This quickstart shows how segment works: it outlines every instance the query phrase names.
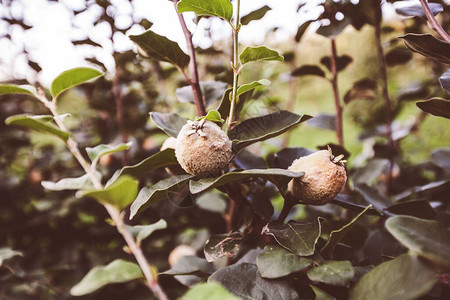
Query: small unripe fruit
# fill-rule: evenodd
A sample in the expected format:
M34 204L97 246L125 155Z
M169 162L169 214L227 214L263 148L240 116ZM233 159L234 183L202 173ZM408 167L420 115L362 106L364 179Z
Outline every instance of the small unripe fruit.
M297 200L299 200L306 204L317 205L324 205L330 202L344 187L347 179L345 167L343 165L343 161L340 161L340 157L334 158L328 150L321 150L306 156L296 159L287 170L298 172L305 172L304 176L299 178L293 179L289 182L288 189L290 194Z
M175 151L175 154L180 165L186 172L193 175L210 176L216 175L222 169L227 166L232 155L232 142L221 128L213 122L203 120L199 121L190 121L182 127L178 135Z

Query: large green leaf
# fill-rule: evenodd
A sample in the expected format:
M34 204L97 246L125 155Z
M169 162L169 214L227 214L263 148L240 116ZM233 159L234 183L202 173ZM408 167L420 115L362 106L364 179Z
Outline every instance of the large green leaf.
M70 294L74 296L80 296L88 294L108 284L125 282L143 277L142 271L137 264L126 261L124 260L118 259L105 266L97 266L90 270L81 281L70 290Z
M309 270L307 273L308 278L313 281L327 284L331 285L348 287L354 277L355 273L352 264L348 261L326 261L326 262L315 268Z
M222 268L209 277L208 282L217 282L221 284L231 292L242 299L249 300L263 300L274 299L293 300L299 299L299 295L286 279L264 279L259 276L257 266L249 263L241 263Z
M130 208L130 219L132 219L137 213L142 211L151 205L168 198L171 192L178 191L182 186L187 185L188 181L194 177L193 175L187 174L180 175L174 176L164 179L149 187L145 187L140 190L138 195L132 204Z
M388 231L401 243L414 253L427 259L450 270L450 231L447 230L436 221L420 219L415 217L400 215L389 218L386 222L385 225Z
M183 295L182 299L185 300L239 300L242 299L232 294L221 285L217 283L213 282L207 282L203 283L200 283L192 287Z
M433 115L443 117L449 119L450 119L450 101L445 99L441 98L434 97L425 101L421 101L416 103L416 104L420 109Z
M151 112L150 114L151 120L155 123L157 127L164 131L168 135L177 138L178 134L182 127L186 124L187 120L175 113L169 113Z
M316 244L321 234L321 227L320 218L313 223L309 222L300 222L290 221L286 224L276 221L269 222L263 229L261 233L273 236L279 245L300 256L309 256L314 254Z
M390 261L381 264L366 274L350 289L349 300L365 300L369 299L374 300L397 299L417 299L428 292L434 285L438 278L436 272L425 263L417 257L409 254L404 254Z
M399 38L402 38L406 46L412 51L416 52L425 56L433 58L442 63L450 64L450 43L437 39L433 36L429 34L417 34L409 33Z
M435 164L446 170L450 170L450 148L442 148L434 150L433 150L431 154L431 161Z
M265 61L283 61L283 56L281 55L276 51L268 48L264 46L261 46L257 47L246 47L242 52L239 57L241 62L243 65L250 62Z
M150 30L149 30L140 35L130 35L129 37L133 42L137 44L147 57L162 61L165 61L173 64L181 68L185 67L189 64L190 58L186 53L184 53L176 42L172 41L165 37L157 34Z
M301 39L309 26L313 21L314 20L311 20L307 21L298 27L297 32L295 36L295 40L296 42L300 42Z
M128 176L122 176L109 186L102 190L84 191L79 194L80 196L93 197L101 203L106 203L111 204L121 209L125 208L128 205L134 200L137 194L138 188L138 181Z
M16 256L23 256L23 253L19 251L13 250L12 249L7 247L2 247L4 248L0 248L0 267L2 266L3 262L3 261L7 260Z
M142 225L130 226L126 225L126 228L136 239L137 244L140 245L142 241L151 235L154 231L163 229L167 228L167 223L165 220L161 219L157 222L149 225Z
M269 85L271 83L269 80L265 79L260 79L262 80L255 81L248 84L244 84L238 87L237 94L238 97L242 94L251 90L255 89L256 87Z
M271 8L269 6L265 5L264 6L258 9L253 11L246 15L241 18L241 24L243 25L247 25L252 21L262 19L269 10L270 12Z
M433 208L428 200L413 200L411 201L402 201L390 206L386 208L386 211L398 215L407 215L419 218L426 219L436 219L436 212Z
M191 193L196 194L204 191L208 189L214 188L231 182L244 180L251 180L255 178L263 178L269 180L273 180L282 181L286 183L290 181L293 178L298 178L304 175L300 172L294 172L282 169L251 169L253 170L236 171L230 172L223 175L217 178L202 178L196 181L195 180L191 180L189 185Z
M308 258L301 257L277 245L266 245L263 251L258 255L256 263L260 276L264 278L278 278L289 275L289 274L303 270L311 265L312 260Z
M210 262L215 261L224 256L230 257L234 256L239 249L239 244L243 241L244 237L240 232L233 232L229 234L222 234L212 235L207 241L204 246L204 253L206 260Z
M133 142L128 142L127 144L123 143L116 145L112 146L103 144L96 146L92 148L90 147L86 147L86 151L88 155L91 160L93 165L96 165L98 161L102 156L113 153L121 151L127 150L131 147L132 143Z
M75 178L64 178L58 181L59 182L43 181L41 182L42 186L47 189L55 191L68 190L86 190L94 188L93 184L89 175L87 174L86 174L82 176Z
M370 186L364 183L357 183L354 187L356 191L360 193L368 203L373 205L377 210L383 213L384 213L384 209L393 204L392 200L383 194L382 193L379 189Z
M248 119L239 124L230 130L229 134L230 140L236 140L234 143L234 150L237 152L248 146L257 142L263 141L279 135L291 129L301 123L311 118L309 115L299 115L283 110L271 114L259 117Z
M177 7L178 12L181 13L189 11L193 11L197 15L217 16L229 21L231 20L233 13L233 6L229 0L210 0L206 1L202 0L182 0L178 2Z
M348 223L344 226L338 230L335 230L331 232L327 242L325 246L321 249L321 254L327 259L331 259L334 249L339 242L343 239L348 232L352 230L356 223L372 206L373 205L369 205L360 213Z
M61 139L66 142L69 139L70 135L68 132L63 131L57 127L53 123L53 117L48 115L15 115L7 118L4 122L8 125L17 125L26 127L37 130L42 132L51 134Z
M51 93L55 99L64 91L72 87L74 87L95 78L99 77L103 75L103 73L95 69L83 67L84 68L76 68L68 70L63 72L58 76L54 79L51 85Z
M175 154L174 149L168 148L153 155L143 160L137 164L130 166L124 167L115 173L108 181L107 186L108 186L118 178L123 175L128 175L137 178L142 175L148 172L157 168L169 166L178 164Z
M34 94L30 91L24 88L19 87L14 85L8 85L0 84L0 97L1 95L14 94L23 94L32 95Z
M172 268L167 271L160 273L166 275L187 275L208 276L217 271L213 264L209 262L204 259L194 256L181 256Z

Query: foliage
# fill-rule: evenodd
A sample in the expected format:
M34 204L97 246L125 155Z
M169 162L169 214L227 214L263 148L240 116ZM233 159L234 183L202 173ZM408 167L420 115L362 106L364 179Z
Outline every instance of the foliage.
M206 22L219 18L231 29L230 46L234 51L230 68L212 63L229 60L229 52L190 47L190 33L184 31L189 46L186 54L177 43L154 32L149 21L135 19L129 28L116 28L113 3L108 1L86 2L86 7L100 7L103 12L95 23L106 22L114 33L126 33L133 25L142 24L143 34L128 36L139 48L139 52L112 52L115 68L112 75L94 58L87 59L96 67L73 68L58 75L48 87L0 84L1 148L0 192L2 205L0 251L0 295L10 299L64 299L82 295L87 299L137 299L153 297L160 299L327 299L448 298L450 263L449 197L450 185L449 148L432 149L426 162L416 163L409 161L402 142L417 133L434 136L424 125L424 119L436 119L447 127L450 117L449 80L449 6L443 3L404 4L395 11L405 17L394 30L382 19L381 0L329 1L321 2L321 15L300 25L291 42L303 45L311 36L330 48L326 55L310 53L313 60L298 54L299 48L283 55L271 48L286 48L286 44L247 46L239 52L239 32L249 24L260 22L272 9L266 5L240 18L240 1L174 0L182 25L185 12L192 12ZM326 144L315 144L318 149L330 147L333 161L347 160L348 185L329 205L315 206L300 204L286 189L289 182L305 174L286 170L294 160L314 151L303 146L315 138L316 132L330 137ZM233 142L233 156L221 173L198 177L187 173L178 165L175 146L160 150L162 140L176 137L187 120L216 122ZM380 68L361 68L364 52L336 53L349 29L373 34L374 45L364 45L369 53L368 63ZM295 82L309 82L313 87L317 81L320 90L330 90L326 99L336 108L311 115L303 109L305 100L295 96L308 88ZM403 75L412 62L431 73L406 90L390 77L395 71ZM354 131L348 124L360 129L357 143L364 144L364 152L350 148L347 133ZM73 41L74 45L101 46L90 39ZM22 20L10 20L9 24L30 30ZM279 80L281 71L287 74L289 89ZM307 14L305 2L299 2L298 14ZM299 126L309 136L295 136ZM291 92L294 102L280 100ZM30 67L40 71L35 62L29 61ZM349 73L352 80L341 81ZM318 36L311 31L315 23Z

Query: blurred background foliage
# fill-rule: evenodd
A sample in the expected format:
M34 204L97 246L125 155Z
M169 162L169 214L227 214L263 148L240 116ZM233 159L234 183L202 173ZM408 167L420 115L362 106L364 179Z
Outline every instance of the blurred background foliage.
M101 206L90 199L77 199L71 191L48 192L39 184L43 180L57 181L62 178L81 176L83 172L61 141L37 132L4 125L8 116L24 113L45 114L45 108L35 100L20 95L0 97L0 246L18 250L23 254L4 261L0 268L0 299L69 299L69 289L95 265L106 264L116 258L127 258L121 238L113 227L105 222L107 215ZM137 163L158 151L166 135L150 122L148 115L151 111L174 112L191 119L195 116L193 105L178 102L175 89L188 84L172 65L142 58L132 51L120 52L114 50L111 54L116 69L96 81L68 91L60 99L58 108L61 113L71 113L66 122L82 148L103 143L134 142L130 150L104 157L100 162L102 172L109 177L120 167ZM445 70L443 64L409 51L398 37L410 32L430 32L425 20L419 17L402 18L392 15L383 22L381 36L388 66L388 90L392 100L395 117L393 128L398 137L393 194L399 194L413 187L444 179L448 172L429 161L436 148L450 147L449 119L427 115L416 106L414 102L434 96L446 97L439 84L438 78ZM270 86L257 89L242 111L240 119L285 109L301 114L316 116L335 113L330 71L320 61L330 54L329 39L314 32L318 22L312 23L299 42L294 37L273 43L272 32L268 32L264 44L285 54L285 63L256 64L242 72L241 83L266 78L272 82ZM169 268L168 255L178 245L187 245L201 256L208 235L226 232L225 201L219 193L214 202L199 207L197 200L175 194L133 219L132 224L149 224L163 218L169 223L167 229L157 231L143 245L146 256L161 271ZM345 149L351 154L347 159L351 175L368 162L387 157L381 148L386 139L377 133L386 121L379 87L375 86L344 106L343 121ZM379 80L379 68L372 26L366 25L357 30L349 25L336 39L338 54L350 57L351 61L339 74L339 96L343 100L356 81L366 78ZM333 122L325 117L321 121L308 123L283 136L258 144L250 149L253 153L270 160L274 153L285 147L300 147L315 149L321 146L338 143ZM197 49L201 81L221 81L229 84L232 76L229 66L231 47L230 40L213 41L213 47L206 49ZM370 255L373 264L382 261L381 255L395 255L405 250L381 228L364 229L374 221L369 216L360 229L361 245L356 245L367 257L370 250L378 255ZM132 283L113 285L79 299L148 299L149 292L142 284ZM93 24L109 24L112 39L114 32L126 33L129 28L117 28L114 21L114 1L86 1L85 7L98 6L103 12ZM298 207L291 218L298 219L324 215L337 221L345 217L346 211L332 205L319 208ZM12 40L14 30L28 30L34 24L26 24L21 17L11 16L0 21L7 25L9 33L2 33L1 39ZM171 277L161 277L161 283L172 299L186 290L186 286ZM291 76L292 69L304 65L320 66L325 76ZM151 172L140 181L142 185L154 183L169 175L162 169ZM450 29L450 7L443 2L444 11L439 16L444 28ZM102 47L90 39L73 41L76 47ZM86 59L94 67L107 71L101 62L93 57ZM41 73L41 65L29 59L30 72ZM152 20L134 20L133 25L139 24L148 30ZM439 192L436 200L448 200L448 188ZM8 10L14 0L0 1L0 9ZM12 78L6 83L27 84L25 78ZM271 201L279 213L281 198L275 196ZM448 210L443 208L439 213L448 226ZM383 171L376 178L379 188L383 183ZM72 14L82 14L84 10Z

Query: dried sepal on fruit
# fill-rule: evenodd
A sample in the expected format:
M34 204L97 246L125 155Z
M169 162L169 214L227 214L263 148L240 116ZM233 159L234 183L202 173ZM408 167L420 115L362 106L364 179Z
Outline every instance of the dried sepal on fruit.
M198 121L190 121L182 127L177 137L177 141L175 150L175 154L180 165L186 172L193 175L210 176L214 176L227 166L232 156L232 143L224 131L216 123L202 119Z
M347 178L343 157L341 155L334 157L330 150L321 150L306 156L296 159L287 170L306 173L303 177L294 179L289 182L288 191L293 198L306 204L317 205L324 205L330 202L344 188Z

